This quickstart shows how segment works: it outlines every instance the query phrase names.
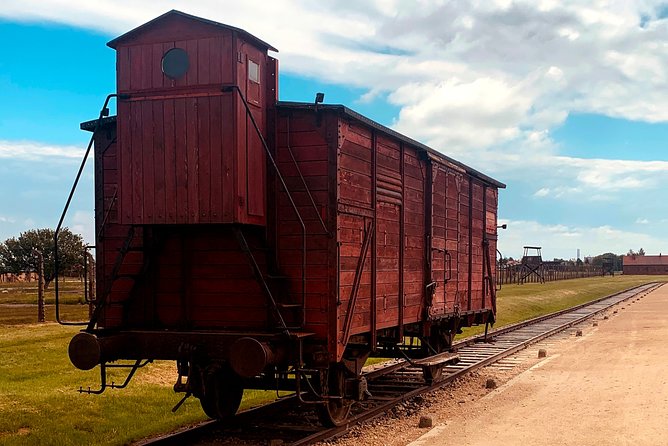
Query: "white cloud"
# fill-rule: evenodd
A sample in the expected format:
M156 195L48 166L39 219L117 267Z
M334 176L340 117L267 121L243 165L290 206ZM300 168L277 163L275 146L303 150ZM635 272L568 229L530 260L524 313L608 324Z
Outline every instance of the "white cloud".
M645 218L637 218L635 222L637 224L645 225L649 223L649 220Z
M668 162L588 159L562 155L550 133L572 113L590 113L648 122L668 122L668 19L660 18L662 0L576 1L534 0L461 2L378 0L365 2L288 0L268 2L257 0L238 2L215 0L195 0L187 3L186 12L241 27L280 48L280 70L365 89L361 102L387 95L389 102L401 108L393 127L412 137L510 183L513 179L531 182L534 202L552 200L579 202L625 201L625 193L648 194L665 191L668 174ZM4 0L0 15L11 19L56 21L118 35L173 8L184 8L182 1L148 0L140 3L128 0L101 0L93 3L61 0ZM526 217L528 228L535 228L537 236L545 233L568 240L578 243L584 254L588 242L595 240L602 246L613 243L621 253L632 246L649 246L658 239L605 226L572 227L557 225L546 228ZM0 158L17 157L28 159L51 156L69 159L82 157L82 149L0 141ZM607 220L619 210L610 208ZM626 219L632 223L638 213Z
M395 127L444 151L455 154L510 142L522 142L559 124L572 112L588 112L652 122L668 121L668 31L666 20L656 18L663 4L659 0L619 1L612 6L606 1L534 1L456 2L379 0L367 2L286 0L271 2L252 0L243 2L200 0L188 2L186 12L242 27L280 48L281 70L368 89L362 100L367 100L381 93L388 93L390 101L402 108ZM138 4L129 0L103 0L92 3L57 0L4 0L0 15L15 20L50 20L107 32L116 36L172 8L184 8L183 2L150 0ZM641 27L641 17L648 18Z
M75 159L80 160L85 152L84 148L75 146L66 146L50 145L41 143L25 141L12 141L0 140L0 158L11 159L33 160L35 161L47 158Z
M549 153L542 154L527 150L521 151L515 153L507 154L502 151L491 152L489 157L475 157L469 161L493 173L502 173L505 180L518 179L532 179L538 188L532 195L537 198L574 198L586 200L610 200L622 192L647 191L665 188L668 177L668 161L648 161L587 159L554 155Z
M86 244L94 244L95 242L94 211L76 210L69 220L69 225L72 233L81 234Z
M0 216L0 223L15 223L15 219L11 217Z

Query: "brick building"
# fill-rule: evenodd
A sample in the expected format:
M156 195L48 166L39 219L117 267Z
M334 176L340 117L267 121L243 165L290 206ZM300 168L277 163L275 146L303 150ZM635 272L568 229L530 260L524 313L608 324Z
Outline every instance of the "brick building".
M623 257L623 273L626 275L653 275L668 274L668 255L664 256L660 255L651 256L647 255L640 256L636 255L628 255Z

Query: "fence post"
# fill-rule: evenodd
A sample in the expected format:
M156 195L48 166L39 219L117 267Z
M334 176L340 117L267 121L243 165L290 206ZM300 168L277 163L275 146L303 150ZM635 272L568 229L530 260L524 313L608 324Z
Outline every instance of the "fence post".
M34 253L37 258L38 262L38 266L37 270L38 274L38 322L45 322L45 315L44 292L44 263L43 254L38 250L34 248Z
M88 277L86 279L87 284L88 288L88 298L89 314L89 318L92 318L94 311L95 302L96 298L95 294L96 288L96 266L94 258L90 252L85 251L85 255L87 258L88 269L87 272Z

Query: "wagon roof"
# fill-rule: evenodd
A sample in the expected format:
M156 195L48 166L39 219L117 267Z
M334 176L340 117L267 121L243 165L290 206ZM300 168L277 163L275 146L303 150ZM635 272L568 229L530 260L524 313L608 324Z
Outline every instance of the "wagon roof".
M258 46L275 52L279 51L271 45L242 29L211 20L192 15L176 10L171 10L162 15L131 30L107 43L108 46L115 49L120 44L130 39L133 39L145 31L155 26L166 18L175 16L207 25L210 25L221 29L235 32L240 34L247 40L254 43Z
M491 185L504 189L506 185L458 161L451 158L436 150L402 134L370 119L367 117L341 104L320 104L316 105L312 103L278 101L276 107L287 109L295 109L315 112L318 111L327 111L340 113L342 115L354 119L386 134L418 148L433 156L433 157L455 165L463 169L469 174Z

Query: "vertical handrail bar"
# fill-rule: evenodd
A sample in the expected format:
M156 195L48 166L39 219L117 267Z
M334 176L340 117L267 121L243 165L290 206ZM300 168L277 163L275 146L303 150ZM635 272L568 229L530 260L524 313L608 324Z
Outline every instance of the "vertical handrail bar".
M264 149L273 167L299 221L302 231L302 325L304 327L306 319L306 280L305 276L306 266L306 227L297 206L281 173L261 131L254 118L249 106L240 89L236 84L222 87L222 92L229 92L232 90L236 90L245 108L247 114L254 128L260 139Z
M58 275L59 269L58 246L58 236L72 199L86 163L91 149L93 145L95 135L99 129L101 121L108 113L107 106L112 97L117 97L117 94L109 94L106 98L97 120L85 153L74 182L54 233L54 279L55 283L54 287L55 297L55 317L57 322L62 325L66 325L79 326L88 325L88 322L73 322L61 320L59 309L59 286Z
M289 154L306 192L309 198L313 208L324 231L327 236L332 237L332 235L324 222L322 217L318 211L315 201L302 173L297 162L292 150L290 143L290 117L288 117L287 126L287 143L286 147Z

